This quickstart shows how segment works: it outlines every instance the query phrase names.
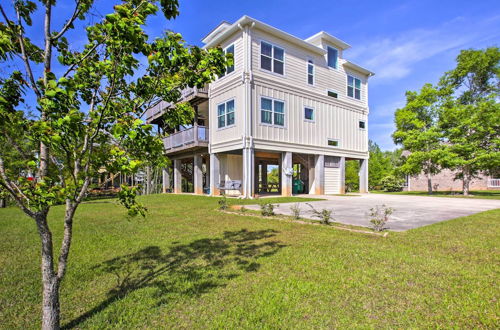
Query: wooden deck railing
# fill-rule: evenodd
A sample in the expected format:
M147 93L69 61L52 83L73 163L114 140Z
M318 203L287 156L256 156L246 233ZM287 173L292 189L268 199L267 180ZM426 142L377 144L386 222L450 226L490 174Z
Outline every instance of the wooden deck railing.
M198 96L204 98L208 97L208 86L201 88L187 88L181 91L181 97L179 102L191 101L190 100ZM171 102L161 101L146 111L146 122L154 119L161 114L168 108L173 104L169 103Z
M179 149L190 146L192 144L196 144L200 142L204 143L208 143L209 138L208 127L195 125L191 128L175 133L163 139L165 150Z

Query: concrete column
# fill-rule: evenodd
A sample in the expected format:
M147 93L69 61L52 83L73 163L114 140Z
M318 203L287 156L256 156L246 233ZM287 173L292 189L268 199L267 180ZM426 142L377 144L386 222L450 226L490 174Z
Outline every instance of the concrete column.
M203 193L203 183L202 162L202 158L200 154L196 154L195 156L194 154L193 171L193 177L194 193L197 194L202 195Z
M217 187L220 183L220 163L218 155L215 153L211 153L210 156L210 195L213 196L218 196L220 195L220 191Z
M345 157L340 157L340 194L345 194L345 173L346 175L345 169L346 163Z
M162 191L163 193L167 193L167 191L170 187L170 175L168 169L169 168L163 168L162 171Z
M361 159L360 161L359 174L359 189L360 193L368 193L368 159Z
M315 194L314 181L315 183L315 156L313 155L308 155L308 181L309 185L308 190L309 194Z
M316 195L322 195L325 193L324 186L324 155L315 155L315 181L314 186Z
M244 148L243 151L243 198L253 198L254 194L254 178L255 170L254 149L252 148Z
M292 154L291 152L283 152L282 155L282 170L281 177L282 183L281 188L282 192L282 196L292 196L293 171Z
M182 183L181 164L181 160L179 159L175 159L174 162L174 188L173 186L174 193L178 194L182 193Z

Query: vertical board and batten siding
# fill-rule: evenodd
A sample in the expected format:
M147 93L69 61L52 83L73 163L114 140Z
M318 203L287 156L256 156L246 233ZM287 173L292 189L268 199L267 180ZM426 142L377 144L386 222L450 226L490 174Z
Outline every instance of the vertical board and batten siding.
M253 118L253 136L258 139L280 142L319 146L333 150L337 148L328 146L328 139L339 139L339 149L344 149L363 152L367 151L367 130L359 129L358 121L368 119L366 114L314 99L314 96L303 95L262 85L256 83L252 101L255 111ZM279 127L261 124L260 119L260 101L262 96L285 101L285 127ZM314 108L315 121L311 122L304 120L304 110L305 106Z
M324 179L325 181L324 186L325 194L340 194L341 190L340 188L341 177L340 179L341 172L340 168L326 168L325 166L324 173Z
M363 75L350 70L346 71L342 64L346 62L341 57L343 52L339 50L338 68L334 69L327 66L326 55L324 56L313 54L287 41L273 36L256 29L252 29L252 69L255 75L265 75L270 79L283 83L308 89L314 92L322 95L326 95L328 90L332 90L338 93L340 99L356 106L367 107L367 78ZM265 41L285 49L285 64L284 75L270 73L260 68L260 45L261 41ZM347 96L347 74L350 74L360 79L362 84L361 93L361 101ZM314 79L314 85L307 84L307 60L313 59L315 72Z
M237 86L210 98L210 109L209 107L210 117L209 121L210 129L210 143L218 143L232 141L236 139L241 139L244 129L243 125L244 115L244 90L243 86ZM235 103L235 124L230 127L218 128L218 119L217 121L218 113L217 106L221 103L231 100L234 99Z

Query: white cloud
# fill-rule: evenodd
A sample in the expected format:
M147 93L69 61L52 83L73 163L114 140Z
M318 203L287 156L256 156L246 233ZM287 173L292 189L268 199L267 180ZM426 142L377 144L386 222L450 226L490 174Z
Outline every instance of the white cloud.
M459 17L443 24L433 29L416 29L402 32L393 36L376 39L356 47L350 52L349 57L376 72L377 82L388 78L395 79L403 78L411 73L414 65L421 61L452 49L469 45L482 40L496 39L500 34L491 31L498 31L497 27L500 20L500 16L495 16L488 19L480 21L469 20Z

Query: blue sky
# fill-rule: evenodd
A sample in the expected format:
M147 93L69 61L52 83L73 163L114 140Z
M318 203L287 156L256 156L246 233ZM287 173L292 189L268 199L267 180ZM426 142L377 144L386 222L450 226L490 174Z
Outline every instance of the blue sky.
M445 0L393 1L345 1L323 0L310 1L296 0L211 1L195 0L180 0L180 16L172 21L167 21L162 17L157 17L150 21L146 28L151 37L159 36L166 28L181 33L189 44L201 45L201 39L223 20L233 22L246 14L301 38L306 38L322 30L326 31L350 44L352 48L343 53L346 58L375 72L376 76L371 78L369 90L370 121L369 136L384 149L394 149L391 136L393 129L393 112L404 104L406 90L417 90L426 82L435 83L444 71L453 68L455 58L462 48L482 48L493 45L500 46L500 1L449 1ZM97 0L97 13L102 14L109 13L115 1ZM58 7L69 14L73 7L73 0L58 0ZM41 20L34 23L32 40L41 42ZM69 39L73 46L83 45L82 35L73 34ZM55 24L61 24L64 14L54 18Z

